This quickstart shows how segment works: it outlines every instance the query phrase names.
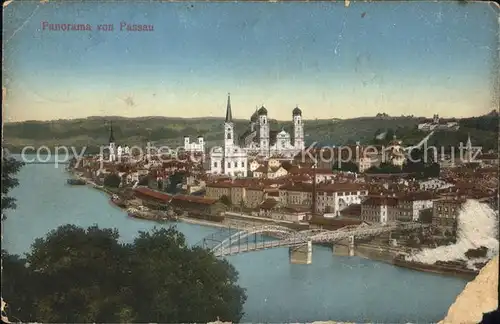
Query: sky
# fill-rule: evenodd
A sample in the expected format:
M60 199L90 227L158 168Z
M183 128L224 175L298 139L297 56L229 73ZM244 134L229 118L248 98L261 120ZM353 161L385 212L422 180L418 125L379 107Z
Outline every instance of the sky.
M305 119L350 118L385 112L390 115L441 116L463 117L485 114L493 109L493 78L498 76L499 12L487 3L459 4L455 2L409 2L351 3L347 9L343 3L242 3L90 2L42 3L14 0L4 11L4 45L3 86L7 88L4 115L5 121L66 119L109 115L131 117L145 116L192 117L224 117L227 97L230 92L234 118L249 118L257 106L266 106L270 118L288 120L292 118L292 109L298 104ZM51 24L90 24L93 31L55 31L42 28L44 22ZM153 32L120 31L121 22L128 24L153 24ZM114 31L97 31L98 24L114 24Z

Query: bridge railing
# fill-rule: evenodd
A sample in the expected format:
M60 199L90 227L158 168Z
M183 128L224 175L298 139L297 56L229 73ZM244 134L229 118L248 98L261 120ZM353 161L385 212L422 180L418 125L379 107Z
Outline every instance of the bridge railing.
M359 238L374 236L393 231L397 229L404 229L408 230L425 227L425 224L415 223L405 224L396 223L383 224L371 226L347 226L334 231L315 229L296 231L285 227L273 225L253 226L247 226L243 229L234 232L224 238L215 236L210 238L206 238L205 244L209 241L213 243L208 247L216 254L223 255L239 253L252 250L257 250L285 246L291 246L303 244L309 241L317 243L335 242L353 236ZM270 234L274 236L279 236L278 240L271 241L267 241L262 238L266 234ZM253 241L249 240L252 235L255 235ZM260 240L257 239L257 235L260 235ZM225 234L229 233L226 229Z

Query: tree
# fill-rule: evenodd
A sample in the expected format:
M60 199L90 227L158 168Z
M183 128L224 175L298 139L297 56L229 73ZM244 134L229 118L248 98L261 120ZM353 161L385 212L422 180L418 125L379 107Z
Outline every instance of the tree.
M119 187L121 183L121 179L118 174L114 173L111 173L107 175L106 176L104 179L104 186L114 188L119 188Z
M219 200L220 202L229 207L232 203L230 198L226 195L223 195Z
M176 172L174 173L168 177L168 184L166 187L166 192L174 194L177 193L178 189L177 186L182 183L183 183L185 177L185 173L183 172Z
M420 222L429 224L433 222L432 221L433 212L432 208L426 208L428 209L424 209L419 212L419 220Z
M20 170L24 163L15 159L15 158L8 156L8 153L2 148L2 191L1 205L2 221L6 217L4 213L8 209L16 209L16 199L12 197L7 196L10 190L18 186L19 182L15 176Z
M144 175L139 178L138 185L141 186L147 186L149 182L149 177L148 175Z
M359 169L357 164L351 161L346 161L348 162L338 162L334 163L332 170L335 171L341 171L348 172L359 173Z
M183 234L172 227L140 233L133 243L125 244L118 241L118 231L110 229L101 229L95 226L85 229L66 224L51 232L44 238L36 240L25 261L2 251L4 267L3 297L9 301L11 315L27 322L208 322L217 318L238 323L243 315L243 305L246 299L245 290L236 285L238 275L235 269L227 262L216 258L211 252L198 248L188 247Z

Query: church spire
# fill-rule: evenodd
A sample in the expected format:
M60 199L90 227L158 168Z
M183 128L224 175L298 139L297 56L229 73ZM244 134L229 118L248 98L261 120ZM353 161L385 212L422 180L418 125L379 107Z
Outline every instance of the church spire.
M230 93L228 93L227 108L226 112L226 116L225 123L232 122L232 115L230 99Z
M113 132L112 122L110 120L110 132L109 143L114 143L115 141L114 135Z
M466 145L466 149L468 150L472 149L472 145L470 135L470 133L468 133L468 137Z

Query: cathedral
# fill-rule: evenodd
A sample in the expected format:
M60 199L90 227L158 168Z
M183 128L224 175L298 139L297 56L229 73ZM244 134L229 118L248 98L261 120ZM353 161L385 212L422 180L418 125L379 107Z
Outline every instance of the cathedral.
M270 128L267 109L263 106L259 109L251 116L249 128L240 136L236 137L232 115L230 96L228 93L225 123L224 124L224 146L213 150L210 154L211 174L221 174L246 177L248 168L248 156L260 156L264 158L268 158L272 156L277 156L285 158L291 158L304 149L304 133L301 110L297 107L292 111L294 136L293 141L291 135L283 129L280 131L272 131Z

